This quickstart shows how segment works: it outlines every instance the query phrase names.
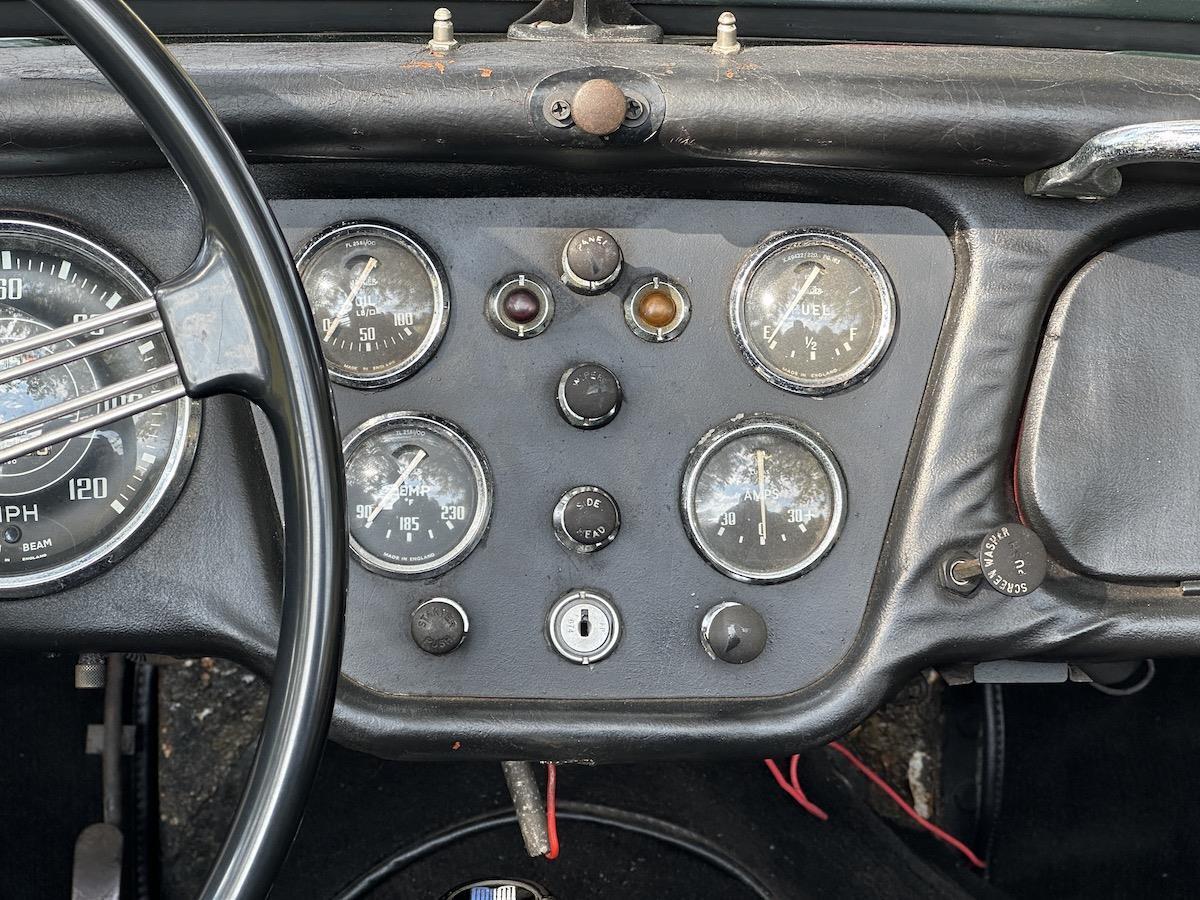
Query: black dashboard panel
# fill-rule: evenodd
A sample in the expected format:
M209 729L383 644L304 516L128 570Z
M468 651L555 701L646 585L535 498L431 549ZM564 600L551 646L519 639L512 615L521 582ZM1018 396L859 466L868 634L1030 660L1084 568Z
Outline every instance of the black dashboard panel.
M1119 244L1090 260L1074 276L1056 302L1048 323L1025 411L1020 448L1019 482L1022 510L1059 557L1081 572L1104 578L1179 581L1200 575L1200 554L1195 541L1200 515L1191 492L1179 488L1200 481L1200 396L1190 388L1200 382L1200 360L1195 351L1197 325L1196 298L1200 289L1200 231L1160 233Z
M331 223L358 218L396 223L418 235L440 259L447 272L451 298L450 324L436 356L407 381L375 392L334 386L342 434L383 413L410 409L450 418L472 436L490 463L495 484L495 510L484 542L455 569L431 581L401 581L374 574L352 560L343 675L376 694L542 698L747 697L791 692L819 678L847 651L862 619L953 279L950 242L932 219L904 208L787 203L570 197L276 202L274 207L289 240L297 249ZM742 585L709 567L686 539L678 505L685 456L706 430L738 414L767 411L801 421L822 434L841 463L849 486L848 523L827 559L796 581L773 585ZM844 232L875 253L895 282L900 319L890 351L870 380L825 398L797 397L768 385L744 362L729 333L728 298L733 276L747 252L774 231L817 227ZM546 614L558 598L574 588L594 588L611 598L622 618L621 642L609 658L584 668L557 657L546 638ZM615 497L621 508L621 532L611 546L590 555L570 554L555 542L550 513L562 492L581 484L599 484ZM557 304L550 328L536 338L517 342L498 334L484 317L484 300L496 280L515 271L535 275L551 286ZM572 428L557 413L554 390L565 368L587 360L603 363L619 375L626 401L613 422L594 432ZM680 338L661 345L640 340L625 326L621 301L636 280L655 274L677 280L691 297L692 319ZM735 667L706 657L699 642L700 619L713 604L731 599L750 604L764 614L771 636L766 651L752 663ZM574 230L591 226L607 229L625 250L625 272L609 291L593 298L573 294L559 281L561 247ZM409 616L418 603L434 596L452 597L470 613L470 633L460 649L439 658L420 651L409 636Z

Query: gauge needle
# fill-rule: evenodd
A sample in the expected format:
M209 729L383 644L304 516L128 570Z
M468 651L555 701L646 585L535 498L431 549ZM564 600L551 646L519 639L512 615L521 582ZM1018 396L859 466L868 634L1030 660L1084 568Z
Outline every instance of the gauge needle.
M811 271L808 277L796 293L777 321L770 335L765 339L772 342L795 308L811 287L821 271L820 266L814 263Z
M400 475L383 493L374 508L369 513L364 527L369 528L377 517L384 509L393 506L399 497L399 490L406 480L428 455L424 449L418 449L409 463L405 466Z
M343 302L335 312L323 336L323 342L328 342L340 325L342 319L351 309L358 293L373 270L379 263L377 258L370 257L351 288Z
M765 461L767 454L762 450L755 451L757 466L759 493L760 517L759 533L760 545L765 545L767 540L766 533L765 475Z

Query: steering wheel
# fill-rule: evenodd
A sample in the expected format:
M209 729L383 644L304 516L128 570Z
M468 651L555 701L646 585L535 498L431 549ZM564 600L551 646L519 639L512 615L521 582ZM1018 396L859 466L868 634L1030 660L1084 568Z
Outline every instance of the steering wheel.
M259 406L269 419L279 453L285 538L281 629L270 695L257 754L234 822L201 896L205 898L259 897L267 893L297 830L329 727L339 666L347 573L340 440L317 334L287 244L234 143L187 74L134 12L120 0L33 0L94 63L140 118L196 201L202 216L204 236L201 251L187 271L156 289L156 301L188 395L199 398L224 392L241 395Z

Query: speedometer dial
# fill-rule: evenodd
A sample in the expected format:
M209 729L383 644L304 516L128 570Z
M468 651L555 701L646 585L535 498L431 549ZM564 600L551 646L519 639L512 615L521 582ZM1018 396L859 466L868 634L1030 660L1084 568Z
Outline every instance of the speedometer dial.
M28 596L52 591L101 570L124 554L155 524L178 493L194 452L200 407L184 399L105 425L0 465L0 596ZM0 348L149 299L150 289L126 264L93 243L61 228L34 222L0 221ZM159 334L0 384L0 417L5 423L168 365L171 359L166 340ZM4 436L3 446L12 446L45 431L145 397L170 386L163 381L66 414L50 422ZM0 369L9 369L92 339L100 339L145 321L136 319L0 360Z
M730 303L730 321L738 345L750 365L769 383L795 393L818 395L834 392L864 379L885 354L894 332L896 313L893 287L882 266L861 245L837 233L811 230L778 235L761 244L744 263L736 277Z
M449 295L444 276L433 254L416 238L396 228L378 223L349 223L336 226L313 239L296 262L310 302L331 377L340 383L361 388L383 387L409 377L433 356L445 332L449 316Z
M447 421L425 414L401 412L384 415L361 424L346 440L344 450L351 549L366 567L381 574L402 578L433 577L463 561L482 538L490 519L492 492L487 462L464 431Z
M685 527L696 548L708 562L728 577L747 582L770 583L795 578L815 566L834 546L846 515L846 490L843 475L834 456L817 435L795 422L764 415L743 415L710 430L692 450L684 474L681 500Z

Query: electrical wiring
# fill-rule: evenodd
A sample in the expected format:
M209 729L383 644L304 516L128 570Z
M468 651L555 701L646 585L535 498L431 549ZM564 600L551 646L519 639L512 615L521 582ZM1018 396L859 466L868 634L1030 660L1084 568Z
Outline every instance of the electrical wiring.
M958 851L974 866L981 869L986 868L986 863L963 843L921 815L909 804L879 775L842 744L835 741L828 743L829 747L843 756L915 821L934 836ZM775 761L766 758L764 762L777 784L803 808L812 815L822 821L828 821L829 815L807 797L799 782L798 772L799 754L790 757L788 778L786 778Z
M557 780L557 773L556 764L552 762L547 762L546 809L547 829L549 841L549 850L544 854L546 859L553 860L559 856L559 844L557 830L557 804L556 800Z
M764 759L765 764L779 786L783 790L810 814L822 821L827 821L829 817L827 813L813 802L809 800L799 784L796 769L798 762L798 756L793 756L791 763L791 782L786 779L774 760L770 759Z
M909 804L879 775L847 748L838 742L829 742L828 747L844 757L870 781L881 790L911 818L935 837L957 850L974 866L981 869L986 868L986 862L980 858L966 845L921 815Z
M557 804L557 815L562 819L613 828L665 843L694 856L738 882L761 900L779 900L780 894L767 887L758 877L714 842L690 830L654 817L606 806L573 802ZM348 885L336 896L335 900L363 900L389 880L411 866L459 841L496 829L516 825L517 818L514 810L509 809L466 820L441 831L384 859Z

